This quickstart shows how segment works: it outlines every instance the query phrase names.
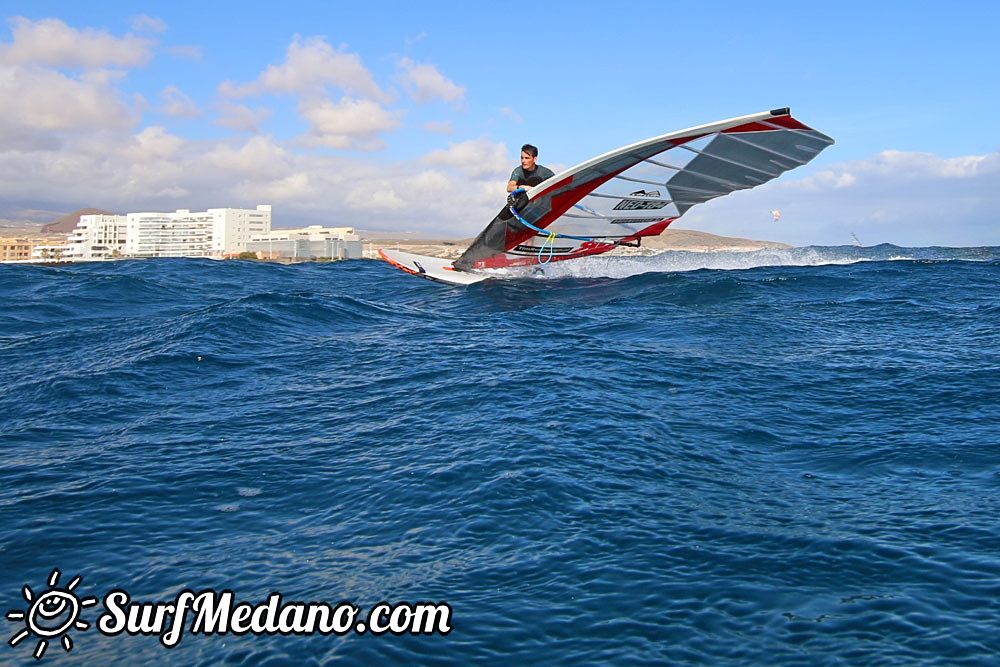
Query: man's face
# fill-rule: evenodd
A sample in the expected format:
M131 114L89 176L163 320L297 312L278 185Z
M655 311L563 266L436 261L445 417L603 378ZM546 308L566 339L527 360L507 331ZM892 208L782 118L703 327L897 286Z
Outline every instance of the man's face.
M527 171L531 171L535 169L536 157L530 155L528 152L522 151L521 156L521 164L522 170Z

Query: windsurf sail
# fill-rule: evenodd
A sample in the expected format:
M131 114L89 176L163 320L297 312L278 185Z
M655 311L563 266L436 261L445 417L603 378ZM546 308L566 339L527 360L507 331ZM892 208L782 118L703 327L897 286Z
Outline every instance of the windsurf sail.
M794 119L786 108L721 121L655 137L606 153L551 177L500 211L453 266L460 270L530 265L603 253L623 245L639 246L643 237L658 235L694 205L740 190L756 187L812 160L834 140Z

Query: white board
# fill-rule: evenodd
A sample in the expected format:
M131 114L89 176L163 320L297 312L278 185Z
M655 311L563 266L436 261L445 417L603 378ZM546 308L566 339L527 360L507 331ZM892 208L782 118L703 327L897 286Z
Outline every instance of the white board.
M467 285L485 280L491 276L484 274L457 270L452 265L452 260L389 249L378 249L382 258L394 266L406 272L437 282L453 285Z

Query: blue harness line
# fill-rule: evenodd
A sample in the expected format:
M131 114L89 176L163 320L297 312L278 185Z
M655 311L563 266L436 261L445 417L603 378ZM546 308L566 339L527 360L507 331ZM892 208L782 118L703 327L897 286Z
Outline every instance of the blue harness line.
M527 192L522 188L518 188L511 192L508 201L508 207L512 214L524 225L540 233L547 234L546 238L539 250L538 257L539 264L545 264L552 260L554 245L555 238L565 238L584 241L594 241L589 237L585 237L562 234L540 228L525 220L518 212L515 208L511 200L518 192ZM548 255L543 261L542 257L546 247L548 245Z

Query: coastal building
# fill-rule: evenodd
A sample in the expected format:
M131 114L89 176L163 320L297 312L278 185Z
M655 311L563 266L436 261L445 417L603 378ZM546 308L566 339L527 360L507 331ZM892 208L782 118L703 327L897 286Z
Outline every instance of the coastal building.
M192 212L187 209L180 209L172 213L147 212L127 214L124 251L126 255L138 257L210 257L219 258L236 255L247 250L251 236L270 232L272 211L270 205L259 205L254 209L218 208L200 212Z
M66 258L75 261L87 261L116 258L122 256L125 250L127 227L127 216L110 214L94 214L90 215L82 215L67 241Z
M71 261L69 246L63 242L51 243L47 242L32 243L31 258L32 261L49 261L62 262Z
M31 259L32 242L25 238L0 238L0 261L22 261Z
M253 235L248 242L246 250L257 253L259 259L277 259L302 260L328 258L333 259L358 259L362 257L363 251L362 243L354 227L325 227L316 225L303 228L271 230L267 233Z

